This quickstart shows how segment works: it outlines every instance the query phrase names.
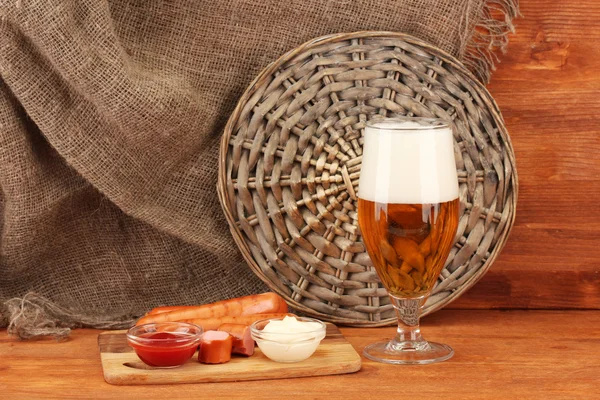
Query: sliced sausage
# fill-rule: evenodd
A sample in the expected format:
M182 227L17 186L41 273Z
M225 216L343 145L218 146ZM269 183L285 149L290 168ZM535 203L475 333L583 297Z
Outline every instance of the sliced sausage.
M204 333L201 340L200 345L198 360L203 363L213 364L224 363L230 361L231 357L233 339L231 335L224 331L216 331L212 330Z
M217 329L220 331L224 331L228 333L232 336L233 340L233 344L232 353L241 355L250 356L254 354L255 343L251 336L251 334L249 326L241 324L234 324L226 323L228 324L223 324Z

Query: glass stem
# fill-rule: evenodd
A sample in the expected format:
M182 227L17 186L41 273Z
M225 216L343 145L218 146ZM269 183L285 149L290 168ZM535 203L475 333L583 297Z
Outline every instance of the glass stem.
M420 318L421 308L425 300L425 296L418 298L400 298L390 295L392 304L396 311L398 319L398 323L397 334L394 341L401 343L412 342L425 342L421 334L419 322Z

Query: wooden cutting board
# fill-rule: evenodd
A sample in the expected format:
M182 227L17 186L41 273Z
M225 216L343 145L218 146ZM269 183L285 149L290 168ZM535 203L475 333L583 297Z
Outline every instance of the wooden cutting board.
M224 364L210 365L200 364L197 360L197 353L183 366L171 369L161 369L150 367L143 363L127 343L125 331L113 331L101 333L98 338L102 366L106 382L115 385L138 385L217 382L274 379L341 374L356 372L361 369L361 358L335 325L327 323L327 334L313 355L307 360L297 363L279 363L269 360L257 347L254 355L250 357L232 357L231 361Z

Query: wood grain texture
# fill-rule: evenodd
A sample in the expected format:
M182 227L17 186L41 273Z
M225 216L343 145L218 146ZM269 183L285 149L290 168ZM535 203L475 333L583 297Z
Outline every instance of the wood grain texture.
M593 0L521 0L522 17L516 20L516 34L511 35L508 53L501 60L488 88L500 106L515 149L520 188L515 226L503 252L492 267L477 285L449 307L454 308L551 308L598 309L600 305L600 96L600 29L597 22L600 18L600 2Z
M99 399L129 398L226 399L266 399L289 398L314 399L378 399L387 398L452 399L597 399L600 350L600 311L539 311L443 310L424 319L422 328L426 338L450 344L455 350L455 356L447 362L425 366L395 366L380 364L364 359L362 369L355 374L261 381L145 386L114 386L104 382L97 343L98 330L75 330L69 341L59 343L52 341L19 342L0 331L0 391L2 399L94 398ZM395 328L341 328L342 332L359 354L368 343L392 337Z
M307 360L297 363L276 363L265 357L258 347L253 357L233 357L229 363L213 365L200 364L197 360L197 353L183 366L173 369L158 369L149 367L140 360L128 345L124 331L105 332L97 336L105 381L115 385L148 385L182 383L218 382L261 380L330 375L352 373L361 369L361 358L335 325L327 323L327 334L313 355Z

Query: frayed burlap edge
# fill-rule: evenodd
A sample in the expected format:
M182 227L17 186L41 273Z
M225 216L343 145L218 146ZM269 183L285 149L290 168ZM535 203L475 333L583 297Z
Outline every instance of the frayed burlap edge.
M480 11L478 22L473 28L466 20L465 29L465 36L470 35L469 40L463 41L466 45L462 52L463 56L462 61L468 69L472 71L482 83L487 84L490 80L492 72L496 69L495 64L499 62L498 52L505 54L508 46L508 37L510 33L514 33L515 29L512 20L521 15L519 9L519 0L489 0L484 3Z
M79 328L88 327L100 329L121 329L131 326L135 320L131 316L122 318L118 320L104 319L100 317L90 317L77 313L72 312L37 294L31 292L20 298L15 298L8 300L4 304L8 311L9 318L8 333L24 340L41 337L53 337L58 340L62 340L70 334L71 328Z

